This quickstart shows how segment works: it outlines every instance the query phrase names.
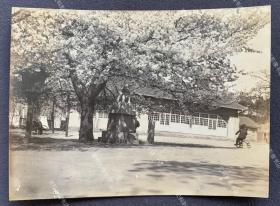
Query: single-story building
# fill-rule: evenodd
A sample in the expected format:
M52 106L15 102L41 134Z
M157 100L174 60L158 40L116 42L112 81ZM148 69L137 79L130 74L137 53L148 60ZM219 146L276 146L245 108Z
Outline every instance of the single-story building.
M215 104L211 110L206 111L196 112L191 115L183 114L179 112L169 111L161 112L163 111L155 111L149 114L142 114L137 116L140 126L137 130L138 133L147 133L149 118L155 122L155 133L166 133L170 132L175 133L190 134L208 136L229 139L235 139L236 137L235 133L239 130L240 121L239 112L247 109L247 108L235 102L228 102L224 101ZM94 131L103 131L107 129L108 117L108 112L102 111L96 111L93 120ZM142 89L135 94L158 99L164 99L170 102L173 98L161 92L156 91L153 89ZM70 114L69 125L69 130L78 131L80 123L80 115L76 110L72 110ZM58 123L65 119L61 116L55 118L56 128L60 127ZM47 116L41 116L40 119L42 123L47 124ZM19 122L18 118L14 118L14 123Z
M179 112L175 112L169 111L163 112L155 111L149 114L140 114L137 118L141 126L137 130L137 132L142 133L147 133L149 119L152 119L155 123L155 133L166 133L170 132L175 133L191 134L209 136L214 136L220 138L227 138L234 139L236 138L235 134L239 128L239 115L240 111L246 110L247 108L235 102L221 102L215 104L213 109L206 111L197 112L191 115L186 115ZM107 126L108 118L108 113L104 111L96 111L94 118L94 126L95 130L106 130ZM148 97L159 99L171 100L173 98L160 91L156 91L153 89L142 89L136 92L136 94ZM71 121L72 117L70 117L70 125L72 124ZM77 115L72 113L71 115Z

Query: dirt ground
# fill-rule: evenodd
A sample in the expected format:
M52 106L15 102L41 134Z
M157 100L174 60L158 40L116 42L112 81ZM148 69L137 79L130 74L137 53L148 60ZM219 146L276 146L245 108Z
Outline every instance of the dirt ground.
M77 134L72 134L66 139L60 131L53 134L48 133L41 136L36 136L28 142L24 141L22 130L12 130L10 141L10 199L37 199L83 197L112 196L141 195L203 195L268 197L268 177L269 145L264 143L252 143L252 148L237 149L233 146L234 142L229 140L221 140L188 136L156 136L154 145L143 144L137 145L117 145L113 146L95 143L91 145L82 144L76 141ZM145 135L138 138L145 140Z

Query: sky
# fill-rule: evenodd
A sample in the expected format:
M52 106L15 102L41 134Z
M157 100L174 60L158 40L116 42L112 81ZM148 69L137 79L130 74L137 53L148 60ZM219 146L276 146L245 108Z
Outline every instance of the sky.
M261 51L261 53L239 53L235 55L230 58L232 62L238 69L243 70L250 75L240 76L239 78L234 84L234 89L238 91L250 91L254 87L255 87L258 82L256 78L250 76L252 73L256 75L260 75L262 70L266 70L270 75L271 42L271 24L267 24L263 29L261 29L258 33L255 38L250 41L249 45L253 48L257 50Z

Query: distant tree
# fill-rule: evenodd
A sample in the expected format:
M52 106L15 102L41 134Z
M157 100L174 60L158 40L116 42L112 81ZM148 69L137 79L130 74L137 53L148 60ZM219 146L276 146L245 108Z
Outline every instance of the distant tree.
M57 75L56 75L49 78L47 79L48 95L48 106L45 108L47 109L49 114L50 114L51 120L52 128L54 128L54 125L55 113L57 113L64 117L65 117L65 125L61 125L65 131L65 136L68 137L69 123L71 109L77 108L78 104L78 101L76 96L71 86L71 84L64 79Z
M31 138L32 127L33 117L36 111L37 115L40 110L40 101L45 89L45 81L48 75L44 70L40 70L32 72L33 71L26 69L28 70L23 70L18 74L18 78L13 78L13 82L12 87L11 94L15 97L22 100L27 103L27 111L26 130L25 137L29 138L30 136Z
M247 115L259 122L264 122L269 120L270 112L270 77L269 73L265 70L263 70L258 74L250 74L250 76L254 77L257 82L256 86L251 89L250 91L246 92L240 92L239 97L238 95L239 103L240 103L245 106L248 107Z
M256 74L257 73L249 74L249 75L253 77L257 82L257 86L254 88L253 88L251 92L256 96L262 97L266 99L270 98L270 75L268 70L261 70L260 72Z
M51 18L47 11L41 12L33 12L30 10L21 9L17 10L13 10L12 17L12 27L11 56L11 73L14 78L12 78L12 90L16 92L12 94L17 95L24 99L27 107L26 137L31 137L32 123L34 116L35 108L38 113L46 95L48 91L46 81L48 77L50 77L48 70L52 63L52 59L51 57L53 53L51 42L53 36L52 32L54 27L55 18Z

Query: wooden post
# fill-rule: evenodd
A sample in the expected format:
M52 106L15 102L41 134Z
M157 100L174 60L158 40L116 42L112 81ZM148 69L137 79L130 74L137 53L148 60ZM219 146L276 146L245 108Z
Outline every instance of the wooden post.
M147 137L148 143L153 144L154 142L155 127L155 121L154 121L151 119L149 119L148 126L148 139Z
M193 118L193 114L191 114L190 117L190 124L189 125L191 129L193 124L194 119Z

